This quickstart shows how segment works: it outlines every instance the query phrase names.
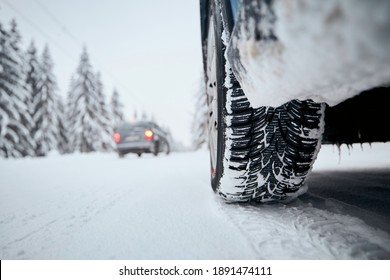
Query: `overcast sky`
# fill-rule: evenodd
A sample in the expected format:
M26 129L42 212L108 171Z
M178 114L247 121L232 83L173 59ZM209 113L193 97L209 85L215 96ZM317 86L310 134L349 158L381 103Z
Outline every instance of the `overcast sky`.
M92 66L101 72L107 98L111 96L114 87L116 87L126 108L126 118L131 119L136 109L139 117L144 110L149 116L153 114L160 124L169 126L175 138L186 144L190 143L192 115L194 111L194 96L199 86L202 68L201 63L201 54L199 12L199 0L157 0L153 1L121 0L0 0L0 22L7 27L11 18L16 18L23 40L25 50L33 39L41 54L44 44L48 43L55 65L54 70L62 96L66 96L69 86L70 77L75 71L78 64L83 44L87 46Z

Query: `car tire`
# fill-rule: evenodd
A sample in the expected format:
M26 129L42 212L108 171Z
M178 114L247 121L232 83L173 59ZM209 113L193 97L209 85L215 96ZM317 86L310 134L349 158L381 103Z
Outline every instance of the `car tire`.
M123 158L124 156L124 154L120 152L118 152L118 154L119 158Z
M154 145L153 150L153 154L154 156L158 156L159 152L159 145L160 147L159 142L156 142Z
M166 155L169 155L170 153L170 147L168 143L166 143L166 152L165 150Z
M321 137L324 129L324 117L325 105L306 100L302 101L293 100L279 107L261 107L256 109L252 108L225 58L226 47L222 39L228 40L229 31L224 33L223 18L225 12L219 2L210 0L208 38L204 44L205 54L205 73L207 97L209 108L209 139L211 170L211 184L214 191L218 193L229 202L260 202L274 200L285 200L291 197L295 197L304 192L305 181L320 148Z
M161 145L161 149L160 150L161 152L167 154L165 155L169 155L170 151L170 147L167 141L163 141Z

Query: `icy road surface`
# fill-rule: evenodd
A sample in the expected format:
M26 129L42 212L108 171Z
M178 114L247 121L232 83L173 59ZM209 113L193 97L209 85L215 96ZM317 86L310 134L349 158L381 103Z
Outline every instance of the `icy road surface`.
M0 159L0 259L379 259L390 259L390 144L377 144L372 147L364 146L363 153L358 145L350 151L344 147L339 158L337 147L323 146L309 182L309 192L295 201L288 204L239 205L225 203L211 191L209 184L209 158L207 152L181 153L158 157L146 156L139 158L130 154L121 160L114 154L69 155L65 156L53 155L40 159Z

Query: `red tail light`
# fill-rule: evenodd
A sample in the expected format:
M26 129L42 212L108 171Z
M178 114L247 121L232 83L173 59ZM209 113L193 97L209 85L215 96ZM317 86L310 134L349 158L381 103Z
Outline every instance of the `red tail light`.
M114 139L116 143L120 143L121 138L119 133L115 133L114 135Z
M154 136L154 133L150 130L146 130L145 133L145 139L148 141L152 141Z

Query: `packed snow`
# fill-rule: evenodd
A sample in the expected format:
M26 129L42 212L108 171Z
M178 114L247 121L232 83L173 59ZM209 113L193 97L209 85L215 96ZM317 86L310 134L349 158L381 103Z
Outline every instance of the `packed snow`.
M146 155L141 158L131 154L122 159L113 153L99 153L64 155L52 154L44 158L0 159L0 259L390 259L389 207L376 210L374 205L388 201L390 191L390 144L374 144L348 149L343 146L340 152L335 146L323 146L308 182L309 192L290 203L246 204L227 204L212 192L209 182L209 156L207 150L158 156ZM359 194L353 188L357 181L364 185L367 192L360 193L363 197L369 193L372 202L365 202L363 206L359 204ZM344 190L344 195L338 197L339 189ZM360 177L371 172L375 175ZM358 192L364 190L357 185ZM341 185L332 185L335 181Z
M390 20L389 14L390 4L387 0L371 1L338 0L320 1L301 0L297 1L276 1L270 4L266 1L251 1L246 1L247 12L243 7L240 11L239 20L233 31L229 52L236 52L231 54L233 70L253 107L268 106L276 107L294 99L311 99L317 102L325 102L333 106L368 89L389 83L390 68L388 66L390 62L390 38L389 34ZM260 17L251 17L255 10L261 13ZM237 63L237 54L241 63Z

